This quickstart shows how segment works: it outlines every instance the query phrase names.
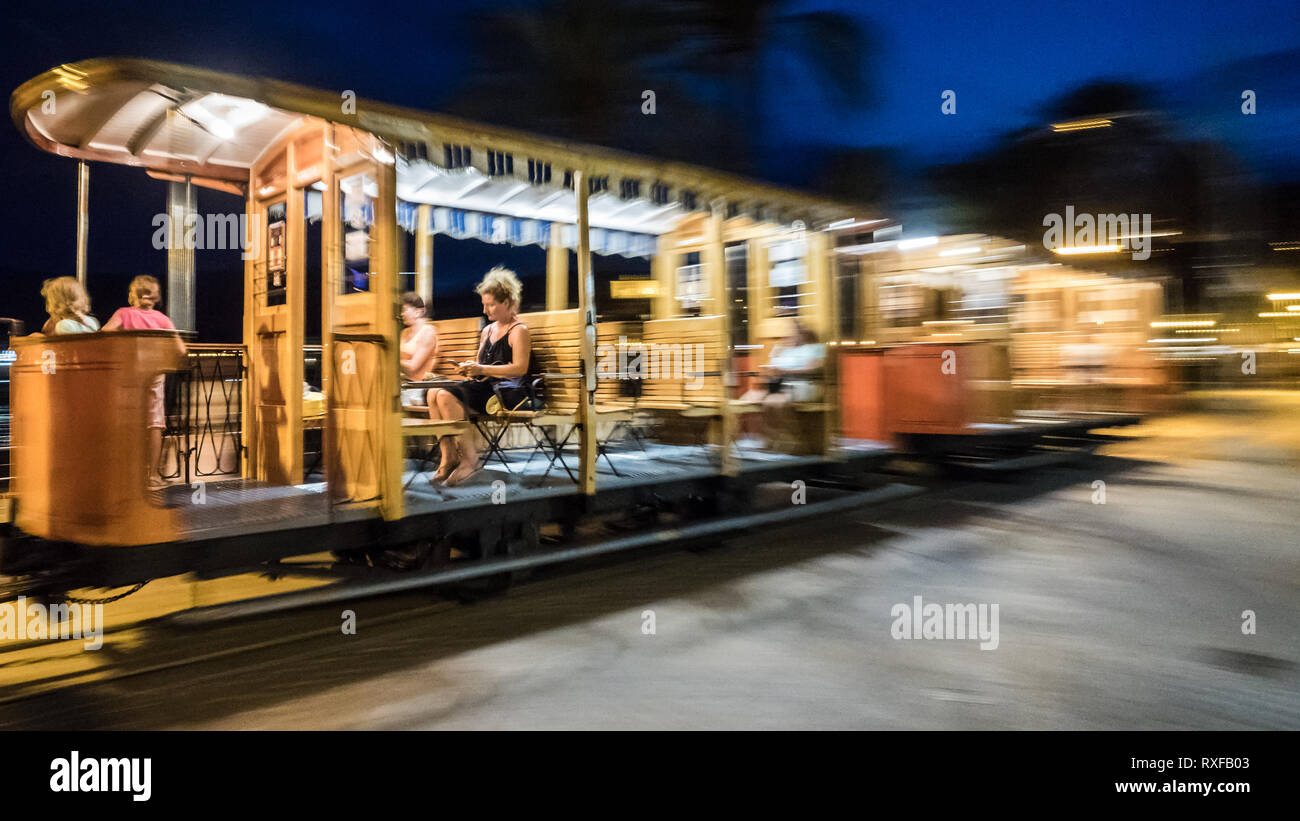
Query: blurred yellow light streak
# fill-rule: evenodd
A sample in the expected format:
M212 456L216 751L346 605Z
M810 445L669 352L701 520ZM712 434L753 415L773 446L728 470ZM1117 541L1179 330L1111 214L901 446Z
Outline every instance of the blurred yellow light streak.
M1052 248L1052 252L1062 255L1074 255L1100 253L1117 253L1122 250L1120 245L1115 244L1113 245L1073 246L1065 246Z
M1108 127L1113 124L1111 120L1107 119L1089 119L1050 124L1053 132L1061 132L1081 130L1096 128Z

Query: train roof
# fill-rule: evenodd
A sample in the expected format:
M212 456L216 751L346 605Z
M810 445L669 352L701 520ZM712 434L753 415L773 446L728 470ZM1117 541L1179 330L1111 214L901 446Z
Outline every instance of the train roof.
M850 219L890 224L869 206L836 201L688 164L647 158L603 147L580 144L363 99L348 107L341 92L316 89L272 79L227 74L190 66L133 58L110 58L60 65L23 83L11 96L10 113L17 128L37 147L62 156L142 167L156 175L190 175L199 183L236 192L246 191L251 166L305 117L313 117L374 134L393 144L395 153L405 146L426 146L415 156L403 158L405 166L446 176L448 170L438 165L445 147L468 146L480 159L495 151L512 156L517 181L528 161L550 165L556 172L550 187L561 189L565 170L581 170L590 178L602 179L617 194L623 179L638 181L630 199L643 201L627 228L661 234L687 213L720 198L759 220L781 223L802 220L810 228ZM667 185L669 191L647 196L655 184Z

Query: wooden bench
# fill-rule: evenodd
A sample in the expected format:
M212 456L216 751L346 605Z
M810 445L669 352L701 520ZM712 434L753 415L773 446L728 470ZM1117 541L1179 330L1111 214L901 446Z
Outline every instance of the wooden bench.
M581 339L583 330L580 311L574 310L519 314L519 320L529 328L535 363L541 374L545 407L539 410L504 411L491 417L505 425L522 424L534 437L534 450L528 460L541 451L549 460L545 477L558 461L572 480L578 480L564 459L563 450L580 426L578 412L583 385L581 362ZM617 422L631 417L626 408L617 404L601 404L598 379L597 403L591 409L597 418L594 422L598 428L601 421ZM602 443L597 441L598 456L604 455L611 468L618 474ZM598 345L602 342L598 328Z
M672 412L685 417L710 418L721 416L724 393L723 376L726 370L727 350L721 316L697 317L648 321L644 323L642 337L644 345L643 362L644 386L637 407L649 410Z

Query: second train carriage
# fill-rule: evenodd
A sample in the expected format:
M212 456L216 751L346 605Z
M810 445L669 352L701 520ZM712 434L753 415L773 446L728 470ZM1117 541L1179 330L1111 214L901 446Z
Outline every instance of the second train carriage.
M219 454L179 453L177 475L207 478L152 492L144 483L146 390L157 374L184 369L170 335L143 332L15 339L13 528L3 543L0 571L44 590L122 585L181 572L222 573L320 550L357 552L432 543L478 560L536 552L544 526L567 532L583 517L637 511L687 520L749 510L756 486L772 481L866 486L870 468L906 435L972 433L1012 420L1010 322L977 313L991 261L1006 269L1030 264L1002 239L958 238L962 248L978 243L981 259L945 267L917 257L892 222L862 206L838 203L686 165L661 162L360 100L350 108L331 92L141 60L98 60L57 67L21 86L10 101L14 123L38 148L74 158L139 166L157 178L241 193L251 241L244 272L243 351L207 349L208 365L189 371L208 397L234 382L238 396L198 431ZM544 305L524 313L548 383L546 407L471 420L488 447L487 473L466 487L436 488L427 482L429 448L448 429L401 396L398 306L405 268L427 303L443 270L431 256L435 234L546 249L533 282L544 283ZM828 347L814 393L790 404L788 437L768 437L757 405L741 398L797 321ZM609 312L596 290L592 253L645 258L649 275L611 282L608 294L645 300L642 315ZM479 318L437 318L441 350L431 374L408 388L442 384L456 361L473 357ZM319 283L320 348L307 345L309 284ZM961 287L935 283L958 268L971 274ZM222 478L226 450L233 450L239 476ZM300 391L306 374L319 382L319 394ZM1075 420L1078 432L1101 423Z

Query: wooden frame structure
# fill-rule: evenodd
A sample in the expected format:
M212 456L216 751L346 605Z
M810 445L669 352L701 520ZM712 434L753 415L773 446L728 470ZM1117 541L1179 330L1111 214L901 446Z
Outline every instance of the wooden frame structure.
M746 247L745 285L751 297L741 318L760 344L780 336L769 296L768 258L773 242L796 242L803 273L795 312L825 342L833 337L838 309L831 276L836 233L865 225L887 226L864 206L831 201L680 163L662 162L274 81L144 60L116 59L64 64L27 82L11 96L11 115L20 132L42 150L83 160L140 166L155 176L243 194L256 242L245 263L244 336L248 359L244 409L247 477L271 484L296 484L302 475L304 300L308 277L321 278L322 380L329 407L324 424L325 476L335 504L376 508L386 521L403 518L403 428L398 360L400 276L399 201L414 208L416 290L430 300L435 272L432 237L439 214L469 212L538 228L537 242L547 247L546 309L568 309L569 249L577 251L580 388L574 413L579 430L578 486L584 495L596 494L597 421L604 407L597 399L598 318L591 254L597 233L609 244L635 240L652 246L653 320L681 316L678 271L683 254L698 254L705 315L715 316L722 353L716 376L725 387L717 412L722 474L737 471L731 444L736 432L731 355L733 300L726 269L726 246L738 243ZM323 223L321 271L306 271L305 224L311 192L318 192ZM826 405L826 433L835 428L833 403Z

